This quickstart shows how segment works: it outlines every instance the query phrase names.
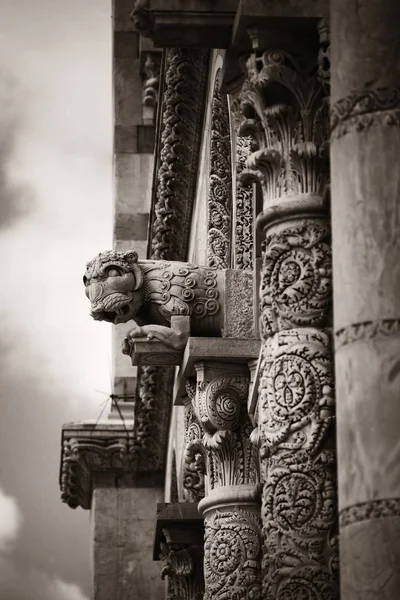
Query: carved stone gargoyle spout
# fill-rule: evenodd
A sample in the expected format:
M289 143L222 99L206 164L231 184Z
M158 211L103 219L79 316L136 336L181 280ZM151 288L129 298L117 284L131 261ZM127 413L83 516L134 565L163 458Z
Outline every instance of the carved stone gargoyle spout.
M170 329L171 316L190 316L190 335L211 336L221 337L223 325L224 272L187 263L145 260L139 260L136 252L104 251L88 263L83 280L86 287L86 294L91 303L91 316L97 320L103 320L117 324L133 320L135 326L128 334L122 351L129 354L129 338L145 337L156 340L176 349L183 349L189 336Z

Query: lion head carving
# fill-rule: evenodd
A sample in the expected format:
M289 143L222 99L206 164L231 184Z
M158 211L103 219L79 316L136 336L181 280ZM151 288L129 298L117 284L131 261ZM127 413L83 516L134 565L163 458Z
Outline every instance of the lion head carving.
M83 280L86 290L86 294L91 303L91 316L96 320L104 320L115 324L129 321L135 317L143 304L144 299L143 288L143 271L138 265L138 254L134 251L123 252L115 251L105 251L86 264L86 270Z

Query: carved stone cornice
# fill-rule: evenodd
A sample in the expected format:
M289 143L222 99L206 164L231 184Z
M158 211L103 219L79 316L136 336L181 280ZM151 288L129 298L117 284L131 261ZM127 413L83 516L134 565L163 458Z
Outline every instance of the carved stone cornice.
M229 268L231 260L232 194L231 153L229 115L227 96L218 92L219 78L217 73L214 88L211 109L210 169L208 203L207 262L209 266L219 268Z
M84 423L64 425L62 433L62 449L60 471L61 498L71 509L80 506L84 509L90 509L93 489L93 477L95 472L128 473L132 471L135 463L134 448L132 437L133 420L122 423Z

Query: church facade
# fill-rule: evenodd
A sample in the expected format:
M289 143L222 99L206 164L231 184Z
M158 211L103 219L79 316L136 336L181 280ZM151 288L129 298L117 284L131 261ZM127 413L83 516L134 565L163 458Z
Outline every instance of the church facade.
M400 446L398 441L400 370L400 251L399 185L394 160L400 153L400 108L398 23L400 8L395 0L297 0L289 3L281 0L113 0L114 178L114 247L88 262L84 279L92 318L113 322L114 387L110 414L105 421L66 424L63 428L60 479L63 502L91 511L91 544L94 600L142 598L177 600L395 600L400 588Z

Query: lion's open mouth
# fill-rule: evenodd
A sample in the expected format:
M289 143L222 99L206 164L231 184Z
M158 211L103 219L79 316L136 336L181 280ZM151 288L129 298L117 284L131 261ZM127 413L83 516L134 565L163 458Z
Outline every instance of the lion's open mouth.
M117 318L125 317L129 314L130 310L129 304L132 299L132 294L113 293L104 298L103 301L96 306L92 308L91 315L96 320L102 320L114 323Z

